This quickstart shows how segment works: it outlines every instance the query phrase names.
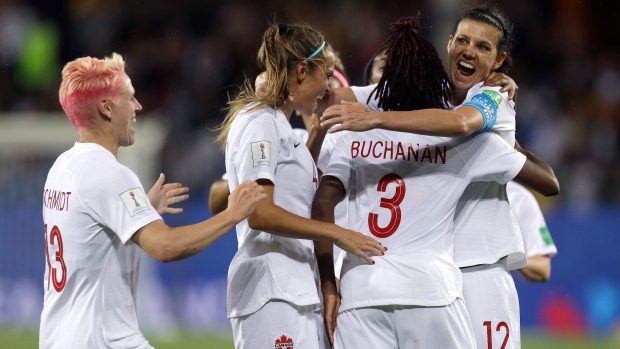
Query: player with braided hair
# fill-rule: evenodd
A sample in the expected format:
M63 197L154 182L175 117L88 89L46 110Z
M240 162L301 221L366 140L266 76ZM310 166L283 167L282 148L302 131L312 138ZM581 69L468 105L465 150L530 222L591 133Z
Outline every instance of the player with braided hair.
M450 79L452 84L450 100L452 105L462 105L453 110L429 110L386 112L376 113L368 111L364 106L350 104L329 109L324 115L331 119L326 123L342 123L329 131L345 129L362 130L380 128L427 134L452 135L456 136L482 132L488 129L497 134L512 147L515 143L515 109L510 97L500 89L484 86L484 80L491 71L509 72L510 66L509 54L512 42L512 26L505 16L496 8L484 7L475 7L465 10L456 23L448 44ZM505 343L507 348L520 348L520 333L518 297L509 271L523 267L526 262L522 238L507 198L505 185L490 183L472 183L459 201L454 221L455 239L455 261L462 270L464 281L464 295L474 328L478 347L490 347L495 343ZM554 195L559 189L556 181L549 186L534 188L545 195ZM530 159L553 173L549 167L530 153L519 148ZM377 107L369 103L369 110ZM356 92L358 101L360 93Z
M355 257L349 255L343 264L341 279L342 304L339 311L335 342L344 347L361 347L362 343L373 343L372 347L388 342L390 346L404 348L411 340L423 347L476 347L467 341L467 325L453 315L461 313L460 274L452 255L452 234L450 228L462 194L467 191L469 182L506 183L507 176L485 178L478 176L468 177L451 165L459 161L470 171L493 171L504 165L512 167L498 158L488 163L479 162L505 153L508 157L518 155L506 141L490 134L452 139L427 137L384 130L373 130L362 133L345 133L338 142L320 185L313 206L313 218L331 221L330 210L345 194L349 194L349 222L357 222L352 228L378 237L391 250L383 257L376 258L378 270L365 268L358 263ZM553 195L558 191L557 179L548 165L524 151L531 160L514 164L518 169L513 175L538 190ZM427 76L416 78L427 81L440 80L446 76L440 64L418 64L435 69L422 71ZM391 54L398 53L404 55L400 61L403 65L408 64L407 55L413 56L412 50L390 51L390 44L406 36L394 34L388 42L388 66ZM404 26L393 26L391 30L407 30L418 36L416 20L399 20ZM435 321L434 335L432 339L415 332L424 328L426 321ZM383 77L387 84L392 79L404 80L402 75L386 69ZM428 95L425 103L441 102L444 91L440 89L435 95ZM333 330L336 323L327 303L326 320ZM442 270L435 270L427 264L444 257ZM358 100L366 100L371 93L361 94L358 88L352 88ZM474 102L460 108L472 108L468 112L483 114ZM447 144L446 162L441 155L437 155L437 148ZM353 328L361 328L365 336L351 336L348 332ZM368 103L368 108L377 108L378 102L376 98ZM437 323L445 324L444 332L437 334ZM416 55L416 59L431 59L423 55ZM416 165L424 155L423 165ZM398 106L400 101L392 100L393 105ZM495 143L502 144L491 151ZM324 286L324 293L329 291L329 286ZM453 316L441 315L441 310ZM416 318L415 324L406 322ZM417 86L413 77L411 86ZM455 275L453 280L446 275ZM459 187L461 181L468 182ZM325 296L326 300L335 297Z
M311 206L318 182L318 178L314 161L307 147L300 146L303 142L293 131L289 121L295 109L305 115L312 115L319 99L329 92L329 80L334 69L334 53L321 34L309 26L302 24L272 24L266 29L257 58L259 67L267 73L267 85L262 93L257 94L248 80L238 96L229 102L230 108L218 139L226 148L225 160L229 186L232 190L245 180L257 181L268 196L248 218L237 225L238 249L231 263L228 275L227 306L236 348L269 348L279 344L304 348L320 348L319 331L325 330L317 325L316 312L320 304L315 281L316 259L313 246L328 242L331 248L333 243L365 260L368 264L374 263L370 256L383 254L384 249L376 240L362 234L330 224L309 219Z

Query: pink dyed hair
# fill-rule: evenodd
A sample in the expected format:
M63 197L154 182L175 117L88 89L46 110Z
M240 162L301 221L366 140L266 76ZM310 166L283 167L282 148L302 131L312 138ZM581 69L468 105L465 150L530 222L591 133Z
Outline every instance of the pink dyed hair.
M93 124L98 102L101 98L110 98L122 93L125 87L125 62L119 54L113 53L111 57L100 59L89 57L79 58L66 64L62 71L62 81L59 91L59 101L65 113L72 122L78 131L89 127Z

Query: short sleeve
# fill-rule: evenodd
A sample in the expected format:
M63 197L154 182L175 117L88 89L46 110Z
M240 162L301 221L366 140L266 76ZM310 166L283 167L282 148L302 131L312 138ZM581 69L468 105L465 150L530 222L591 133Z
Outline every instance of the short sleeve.
M348 142L347 141L350 137L343 134L335 143L332 154L329 160L327 167L323 172L323 176L333 176L339 179L348 193L349 182L351 173L351 165L348 148Z
M337 142L346 132L343 131L335 133L327 133L323 142L320 152L317 167L320 171L325 172L330 160Z
M373 98L369 101L368 100L369 97L376 88L377 84L362 87L352 86L351 88L358 102L367 106L370 111L382 111L382 109L378 107L379 100L377 94L373 94Z
M485 133L475 136L464 137L463 142L457 148L464 160L468 169L472 176L472 181L492 181L504 184L510 181L520 172L526 161L526 157L512 148L509 144L498 135L494 133Z
M128 168L118 163L111 165L107 162L95 165L88 169L86 173L78 178L82 180L76 183L80 199L88 209L91 215L96 216L96 221L100 222L120 238L123 244L131 243L131 238L139 229L156 220L162 219L150 202L146 193L137 176ZM106 173L102 177L101 173Z
M263 114L252 118L247 124L240 135L237 139L237 151L233 160L236 171L236 174L239 184L246 180L254 181L258 179L267 179L275 183L275 173L281 145L275 121L270 115Z
M507 192L512 211L519 225L521 231L526 254L527 256L544 255L548 255L552 256L557 254L557 249L554 243L539 205L536 199L532 193L524 187L511 181L507 186Z

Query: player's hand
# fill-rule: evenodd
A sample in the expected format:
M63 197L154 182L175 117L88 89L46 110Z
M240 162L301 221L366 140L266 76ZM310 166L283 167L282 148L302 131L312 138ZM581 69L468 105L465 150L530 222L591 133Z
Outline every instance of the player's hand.
M508 100L512 100L516 101L517 94L519 89L515 81L510 77L502 73L491 72L484 80L484 85L489 86L501 86L501 92L508 92Z
M228 207L226 210L234 213L235 220L239 222L248 217L254 210L259 202L267 198L267 196L262 186L254 181L246 180L237 187L233 191L228 198Z
M179 183L170 183L164 184L165 176L162 172L154 185L147 194L150 202L160 215L166 213L170 213L174 214L183 212L183 208L174 208L168 206L186 200L189 198L188 192L189 188L183 186Z
M383 246L376 240L370 237L360 233L346 229L342 229L337 235L338 237L334 244L346 251L356 255L365 260L370 264L374 264L375 263L369 255L374 256L380 256L384 255L387 248Z
M375 128L374 118L365 105L357 102L341 101L341 104L332 106L325 110L321 117L321 127L332 127L327 131L330 133L337 132L343 130L358 131L356 132L369 130Z
M324 303L324 321L325 327L330 343L333 348L334 340L334 332L337 325L337 316L339 308L341 301L341 297L338 291L336 286L330 282L322 282L321 287Z

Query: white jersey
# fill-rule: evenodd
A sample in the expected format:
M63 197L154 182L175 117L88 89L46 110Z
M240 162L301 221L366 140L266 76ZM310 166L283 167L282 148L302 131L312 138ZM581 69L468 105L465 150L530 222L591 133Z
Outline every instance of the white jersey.
M514 214L519 224L525 248L525 252L528 257L538 255L546 255L553 256L558 253L546 224L543 214L534 195L527 189L524 186L512 181L507 184L507 191L509 200Z
M274 183L273 199L275 204L292 213L306 218L310 217L312 203L318 183L317 171L310 153L304 143L294 132L287 118L281 111L269 107L265 107L252 112L242 111L233 122L227 141L226 152L226 168L229 178L229 185L231 192L243 181L248 180L267 179ZM315 270L314 241L282 237L250 228L245 219L237 225L238 250L231 263L228 275L227 308L229 317L237 317L254 313L270 300L284 300L298 306L318 305L319 301L314 276Z
M522 268L526 263L523 243L517 222L511 210L507 197L505 185L494 182L476 182L470 184L459 201L455 217L455 261L460 268L480 264L493 264L505 256L507 270ZM514 146L516 125L514 103L507 100L507 93L499 93L500 87L483 86L480 82L469 90L464 103L468 102L475 96L481 93L488 93L498 102L497 117L495 124L489 131L500 135L510 146ZM371 111L379 110L376 95L367 103L368 98L376 85L364 87L352 87L358 102L366 104Z
M363 133L346 132L338 142L324 175L334 176L343 183L349 198L349 220L351 229L376 238L389 249L383 257L373 257L376 264L370 265L359 257L347 253L343 264L341 278L342 311L353 308L399 304L404 305L435 306L447 305L462 297L461 273L453 260L453 220L456 204L468 184L473 181L494 181L505 183L515 177L525 162L525 156L511 149L492 134L459 138L432 137L385 130L373 130Z
M92 143L76 143L73 148L60 155L50 170L45 185L43 195L43 217L45 229L47 263L44 278L44 304L41 320L39 342L40 348L152 348L139 331L136 314L136 293L140 256L140 249L130 239L137 230L161 217L151 205L137 176L129 169L118 162L114 155L100 145Z

